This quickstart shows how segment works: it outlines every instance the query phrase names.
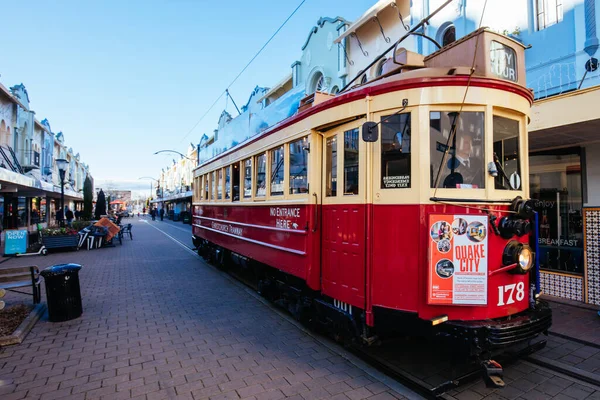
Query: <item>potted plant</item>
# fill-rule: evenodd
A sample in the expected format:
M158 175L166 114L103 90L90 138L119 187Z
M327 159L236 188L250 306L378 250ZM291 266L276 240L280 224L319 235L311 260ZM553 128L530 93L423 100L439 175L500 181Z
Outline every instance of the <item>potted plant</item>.
M41 231L42 239L42 243L47 249L58 248L72 247L77 248L79 243L79 238L78 231L72 228L68 227L61 228L46 228Z

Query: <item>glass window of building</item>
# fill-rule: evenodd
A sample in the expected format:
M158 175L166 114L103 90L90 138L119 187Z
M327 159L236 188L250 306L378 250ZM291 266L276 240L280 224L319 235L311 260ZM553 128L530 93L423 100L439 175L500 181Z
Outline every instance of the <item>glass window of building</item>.
M252 159L248 159L244 161L244 198L251 198L252 196Z
M537 28L539 30L541 30L558 23L563 20L563 11L562 0L536 0Z
M225 172L225 199L230 199L231 195L231 184L230 179L231 179L230 175L230 171L231 169L229 166L224 168Z
M410 154L411 150L411 114L409 113L387 116L382 117L381 130L381 188L411 188L411 158Z
M267 162L266 158L266 153L256 156L256 197L264 197L266 194L266 168Z
M18 227L26 227L27 225L27 198L25 197L18 197L17 209Z
M337 135L327 138L326 143L326 196L332 197L337 195Z
M430 112L430 186L434 189L436 180L439 188L484 188L485 183L484 152L484 112L462 112L459 117L457 112Z
M530 154L530 193L535 202L535 208L538 213L539 233L539 259L541 268L552 271L576 274L584 274L583 229L582 208L583 200L581 157L581 148L572 148L538 152Z
M519 121L494 115L493 120L493 140L494 158L505 173L506 177L501 173L500 168L498 168L498 175L495 179L495 189L520 189L520 171L519 148Z
M344 195L357 195L359 191L359 132L358 128L357 128L344 132Z
M295 194L308 193L308 173L307 169L308 165L308 136L294 142L290 143L289 147L290 159L289 182L289 194Z
M223 171L224 170L221 169L217 170L218 181L217 182L217 200L221 200L222 199L223 181Z
M283 195L284 193L284 171L285 167L284 162L284 148L285 147L281 146L277 148L270 151L271 169L271 188L270 188L272 196Z
M454 26L455 25L449 25L444 31L442 37L442 46L445 46L450 44L456 41L456 30Z

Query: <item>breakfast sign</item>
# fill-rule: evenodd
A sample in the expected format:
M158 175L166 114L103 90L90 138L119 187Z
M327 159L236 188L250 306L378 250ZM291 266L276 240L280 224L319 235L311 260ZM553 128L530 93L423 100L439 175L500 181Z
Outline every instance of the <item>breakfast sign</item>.
M487 287L488 265L487 243L488 221L487 216L477 215L449 215L431 214L429 218L429 261L428 304L447 305L487 305Z

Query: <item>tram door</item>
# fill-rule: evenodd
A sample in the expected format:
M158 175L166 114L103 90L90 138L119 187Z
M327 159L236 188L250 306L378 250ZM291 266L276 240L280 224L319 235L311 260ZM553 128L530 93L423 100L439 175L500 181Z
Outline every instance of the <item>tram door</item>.
M323 176L321 224L322 233L321 242L321 258L322 262L321 279L323 293L338 301L333 303L346 311L348 304L365 309L366 233L366 181L365 144L360 138L360 121L355 121L327 132L322 137L322 146L323 150L322 165Z

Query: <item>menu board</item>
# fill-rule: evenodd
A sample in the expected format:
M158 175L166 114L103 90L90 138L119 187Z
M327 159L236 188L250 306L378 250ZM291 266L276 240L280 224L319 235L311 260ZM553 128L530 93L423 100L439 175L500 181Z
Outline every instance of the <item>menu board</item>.
M488 257L487 249L488 219L487 215L449 215L431 214L429 218L429 263L428 304L447 305L487 305L488 267L487 263Z

